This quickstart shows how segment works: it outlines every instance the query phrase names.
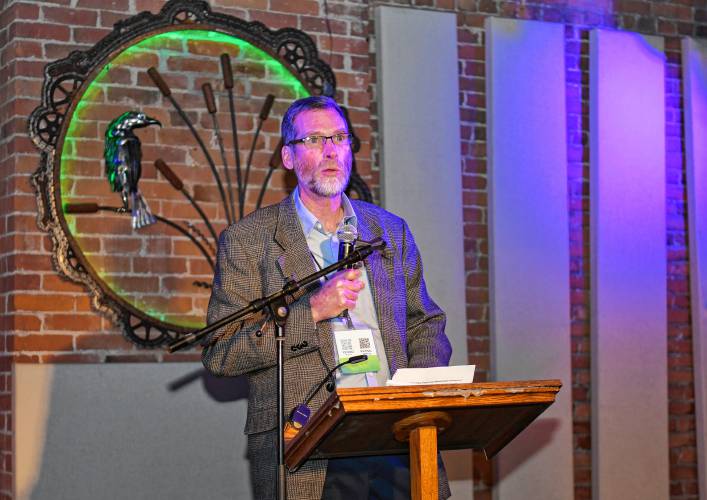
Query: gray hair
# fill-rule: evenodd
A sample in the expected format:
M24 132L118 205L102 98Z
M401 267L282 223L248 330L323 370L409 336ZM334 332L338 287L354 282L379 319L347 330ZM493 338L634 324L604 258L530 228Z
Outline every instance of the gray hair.
M348 124L346 117L343 111L336 101L330 97L322 96L311 96L294 101L287 110L282 120L281 127L281 133L283 140L283 144L287 145L293 140L298 139L297 132L294 122L296 118L301 112L309 110L332 109L336 111L341 117L344 122Z

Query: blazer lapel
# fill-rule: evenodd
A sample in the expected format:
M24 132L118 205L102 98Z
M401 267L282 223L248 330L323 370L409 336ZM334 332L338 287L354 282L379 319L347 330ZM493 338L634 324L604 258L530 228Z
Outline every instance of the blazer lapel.
M292 194L284 200L279 204L278 220L273 239L283 248L283 253L277 258L277 264L286 279L299 280L317 271L312 256L303 233ZM327 370L336 366L331 325L328 321L322 321L317 325L317 333L320 347ZM296 295L296 299L304 300L301 293Z
M292 195L290 195L279 204L278 220L273 239L283 248L283 254L276 260L285 278L292 279L301 279L315 271L311 255L302 231Z

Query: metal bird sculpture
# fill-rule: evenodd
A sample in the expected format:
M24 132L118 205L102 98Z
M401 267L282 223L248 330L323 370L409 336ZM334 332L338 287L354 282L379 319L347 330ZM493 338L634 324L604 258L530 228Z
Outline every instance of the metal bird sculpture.
M134 134L133 130L153 125L162 125L159 121L139 111L129 111L120 115L109 124L106 131L104 147L105 173L114 192L120 192L124 210L131 210L132 218L132 227L136 230L156 222L143 196L138 189L138 185L141 175L141 144L139 138Z

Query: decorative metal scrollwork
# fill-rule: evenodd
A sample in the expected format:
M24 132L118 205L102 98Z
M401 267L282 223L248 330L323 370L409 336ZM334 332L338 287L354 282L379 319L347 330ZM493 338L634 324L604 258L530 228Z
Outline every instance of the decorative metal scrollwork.
M208 292L216 244L213 224L226 224L243 216L244 207L256 208L266 201L265 190L278 177L278 189L283 190L290 183L282 173L275 175L278 155L272 156L268 166L262 150L278 151L273 138L276 134L250 102L261 103L261 95L268 94L266 99L286 98L300 86L306 93L334 96L337 82L330 67L318 57L316 46L308 34L289 28L272 31L260 22L249 22L213 11L205 1L169 0L158 14L144 12L115 24L112 32L86 51L74 51L66 58L47 64L41 102L28 119L30 136L41 152L40 166L31 178L38 200L38 226L52 235L54 265L63 276L86 285L94 307L121 327L128 340L147 348L159 347L196 328L183 318L203 305L203 294ZM158 174L153 168L147 180L147 193L165 214L156 214L157 224L173 236L170 244L159 231L138 234L134 232L119 233L127 215L99 180L103 168L97 142L112 116L102 116L114 107L134 108L144 105L160 111L172 128L151 137L149 159L174 156L187 180L183 181L162 161ZM202 84L199 71L186 78L179 69L192 49L206 69L211 65L204 57L225 39L244 42L230 51L266 54L267 59L241 62L244 69L254 74L236 82L237 89L219 84L209 90L216 95L214 106L227 101L224 94L228 89L234 138L226 147L219 123L228 116L211 109L211 123L194 104L196 91ZM230 197L230 209L222 190L223 209L212 194L223 172L228 175L227 146L235 151L236 164L240 161L232 94L236 89L244 93L237 100L245 125L258 127L253 135L247 165L254 164L253 179L237 189L238 216ZM154 62L149 71L136 71L129 60L124 73L120 72L126 53L139 46L138 56ZM370 191L353 167L349 190L354 197L371 201ZM184 287L201 295L186 312L167 311L172 302L187 302ZM296 83L280 84L274 80L282 67ZM253 197L247 194L252 182L261 182ZM148 42L165 39L168 46L152 47ZM213 161L209 149L218 147L213 157L221 159L222 166ZM158 93L173 106L159 106ZM186 209L197 210L199 217L184 216ZM184 136L191 129L192 144L186 146ZM361 144L355 136L352 149L356 154ZM168 184L183 195L176 199ZM144 90L151 80L158 89ZM181 138L176 142L168 142L174 133ZM139 291L125 288L133 282ZM178 103L183 100L188 104L183 110ZM162 81L161 68L169 74ZM209 163L214 176L203 166ZM197 43L205 32L203 46ZM183 40L169 37L184 34ZM262 126L269 129L259 137ZM164 259L155 258L166 251ZM232 193L229 179L228 194Z
M248 22L225 14L212 12L206 1L173 0L166 3L159 14L143 12L131 18L116 23L112 32L87 51L74 51L66 58L46 65L42 105L34 110L30 118L30 134L39 148L44 149L53 145L65 114L65 105L71 102L91 71L104 64L116 50L144 37L150 33L181 25L190 27L202 25L207 28L237 36L275 55L279 55L284 50L289 56L284 59L314 93L333 97L336 86L335 77L330 67L318 58L318 52L311 38L299 30L288 28L272 31L260 22ZM68 89L62 84L69 79L72 83ZM61 96L55 93L61 86Z

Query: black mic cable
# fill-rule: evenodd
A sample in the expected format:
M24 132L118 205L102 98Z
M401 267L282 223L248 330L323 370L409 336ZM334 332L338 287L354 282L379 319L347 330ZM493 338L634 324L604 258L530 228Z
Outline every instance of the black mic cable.
M335 387L335 383L333 379L333 374L341 367L348 364L355 364L366 361L369 357L366 355L359 355L351 357L347 360L338 364L328 372L324 378L305 400L304 402L296 406L292 411L285 425L284 436L286 441L291 440L307 423L311 414L311 410L308 405L316 394L320 391L325 384L328 391L333 392Z
M306 406L310 403L313 398L321 389L324 385L326 383L327 392L333 392L335 388L335 382L332 375L341 367L348 364L355 364L366 361L368 359L368 355L358 355L351 357L347 360L337 365L329 371L325 377L305 401L303 404Z

